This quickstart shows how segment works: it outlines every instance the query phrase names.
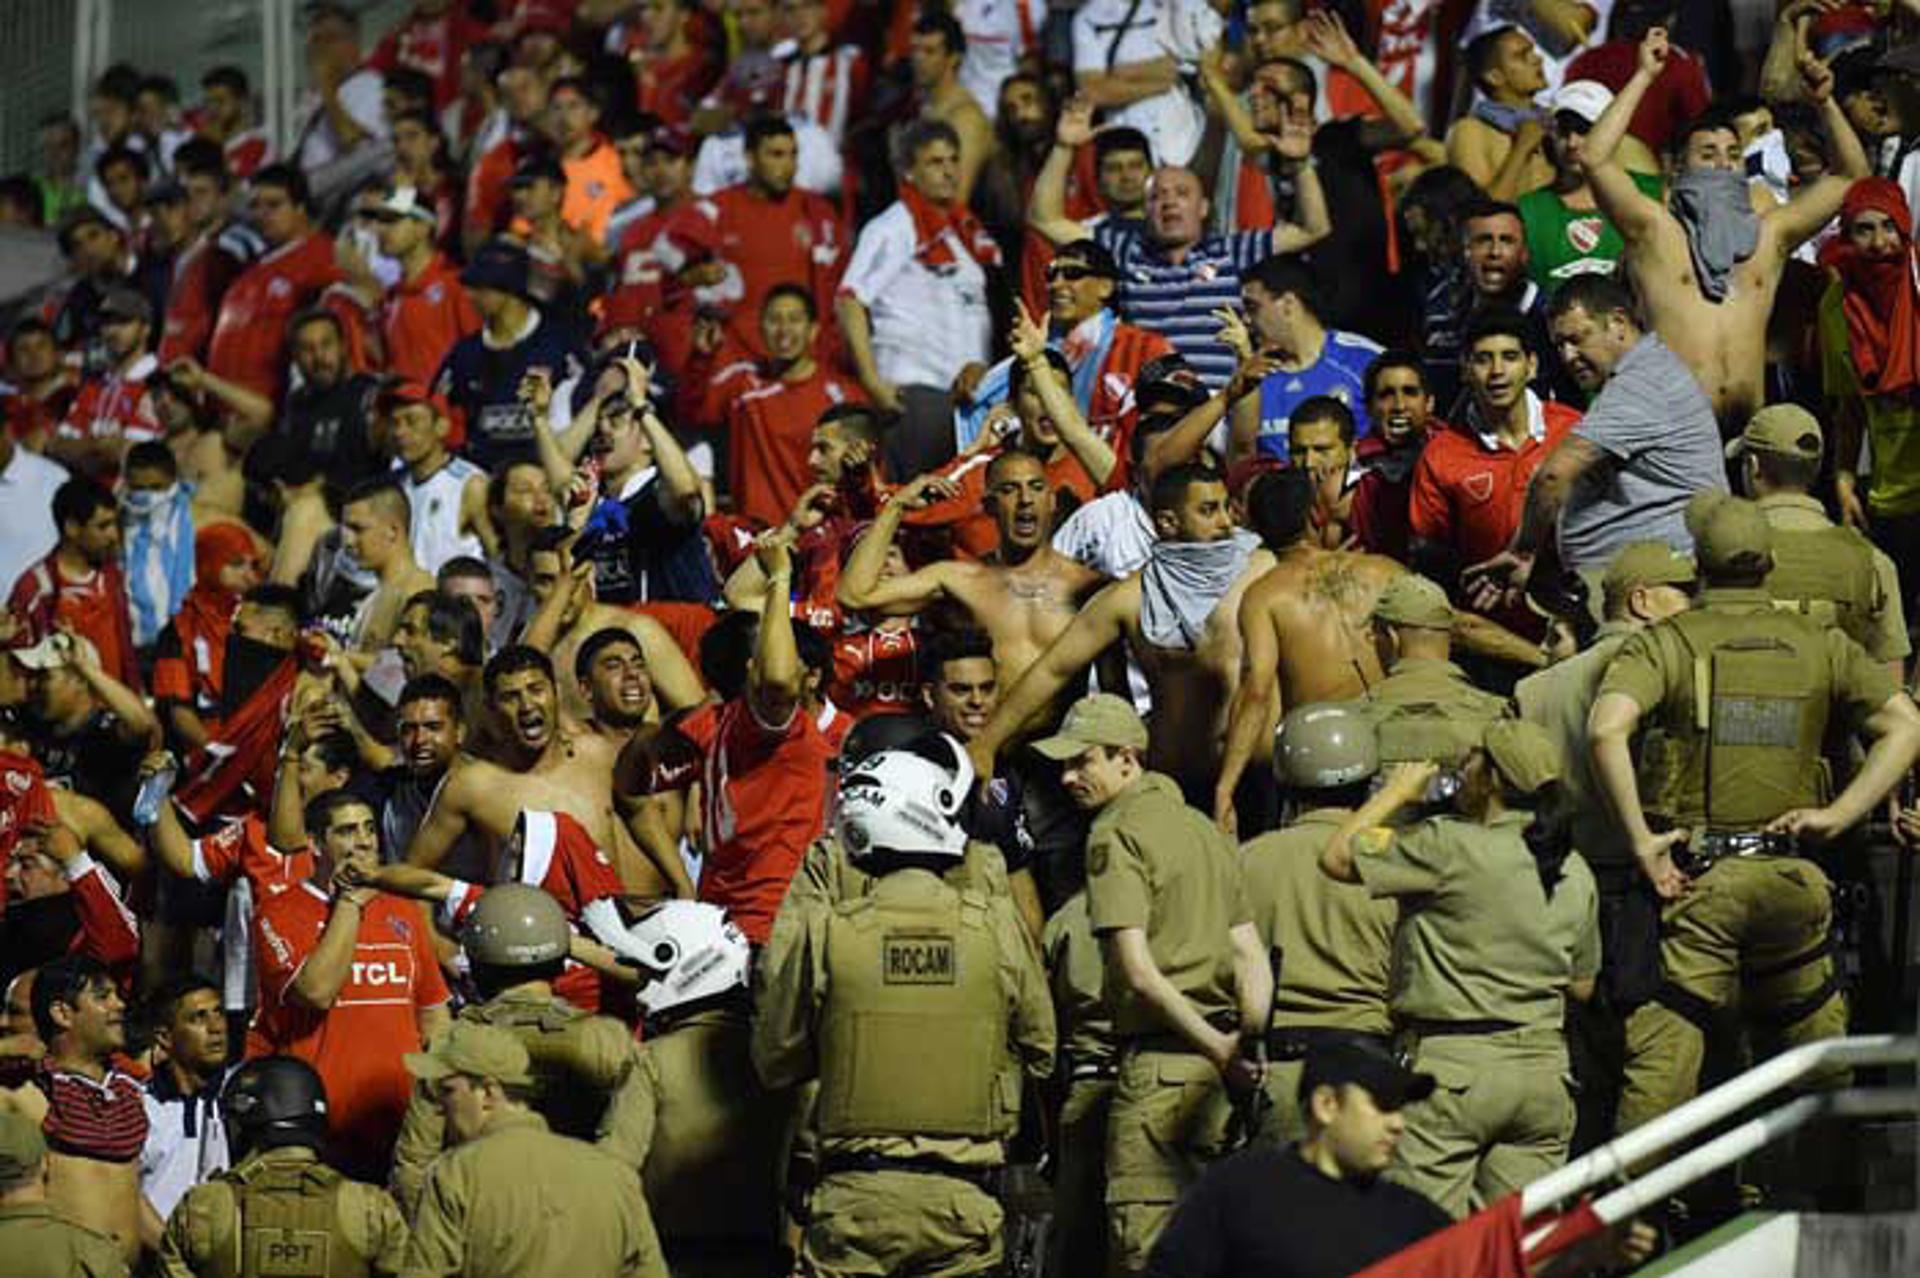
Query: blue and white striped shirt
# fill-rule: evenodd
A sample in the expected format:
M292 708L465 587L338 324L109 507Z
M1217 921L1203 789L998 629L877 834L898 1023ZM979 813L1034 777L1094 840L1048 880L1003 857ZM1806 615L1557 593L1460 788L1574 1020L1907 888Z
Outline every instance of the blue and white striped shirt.
M1239 308L1242 274L1275 252L1272 230L1244 231L1207 237L1191 247L1179 264L1169 260L1142 225L1108 230L1104 224L1095 234L1113 252L1121 275L1117 300L1126 320L1164 335L1210 389L1218 390L1228 382L1236 365L1231 351L1215 337L1221 324L1212 312L1222 307Z

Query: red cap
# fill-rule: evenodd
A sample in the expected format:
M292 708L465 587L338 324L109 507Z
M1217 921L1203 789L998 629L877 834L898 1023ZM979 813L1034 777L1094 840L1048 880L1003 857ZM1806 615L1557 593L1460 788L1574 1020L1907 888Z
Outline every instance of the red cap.
M660 149L672 155L683 157L692 156L696 148L696 142L690 130L679 124L664 124L653 130L648 142L649 148Z
M378 397L378 407L385 412L404 405L424 404L431 407L440 418L448 420L451 416L451 409L444 398L431 392L428 387L418 382L409 380L395 383L383 388Z

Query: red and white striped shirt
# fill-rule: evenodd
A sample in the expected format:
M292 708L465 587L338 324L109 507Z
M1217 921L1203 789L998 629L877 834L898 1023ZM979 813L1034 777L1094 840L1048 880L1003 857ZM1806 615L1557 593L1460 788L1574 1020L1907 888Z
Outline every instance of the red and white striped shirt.
M83 381L66 416L54 430L57 438L72 440L101 440L122 439L130 443L146 442L159 438L163 432L154 410L147 382L159 365L152 353L140 356L123 371L115 371Z
M797 51L784 60L784 111L805 115L826 131L837 145L843 140L852 102L863 100L869 76L866 54L856 46L847 44L810 54Z
M150 1127L143 1099L145 1088L136 1078L110 1066L102 1080L54 1068L49 1060L34 1080L50 1102L43 1129L48 1148L61 1154L112 1163L131 1163L141 1155Z

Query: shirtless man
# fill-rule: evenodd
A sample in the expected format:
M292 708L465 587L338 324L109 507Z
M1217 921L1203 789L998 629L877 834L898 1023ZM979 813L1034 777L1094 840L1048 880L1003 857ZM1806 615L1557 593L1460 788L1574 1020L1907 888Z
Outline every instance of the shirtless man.
M632 637L642 653L651 688L650 702L658 700L660 712L684 709L700 702L706 694L697 674L671 633L650 615L596 602L593 593L594 576L591 564L570 565L560 546L561 536L537 539L529 558L529 586L538 604L521 642L549 654L557 670L570 671L583 641L602 629L617 628ZM567 680L560 693L562 711L570 721L588 722L594 714L579 680ZM657 721L661 713L649 713L649 721Z
M1230 708L1225 749L1213 798L1214 817L1228 833L1236 832L1235 791L1249 764L1269 760L1274 730L1287 707L1357 698L1386 676L1371 642L1370 618L1376 602L1389 583L1409 570L1386 556L1323 548L1316 539L1311 517L1315 498L1314 481L1304 470L1292 469L1258 479L1248 493L1248 520L1277 557L1273 569L1246 590L1237 615L1243 670ZM1543 664L1538 648L1492 622L1460 610L1456 614L1456 638L1466 647L1529 667Z
M1041 460L1031 454L1007 451L988 466L984 503L999 533L999 548L985 561L940 560L911 573L882 579L888 553L907 514L928 504L938 490L926 481L895 490L848 559L838 584L838 599L842 607L896 616L917 614L946 598L958 603L990 637L1000 678L1016 682L1075 619L1078 598L1100 580L1092 570L1052 550L1050 542L1056 498Z
M960 139L960 182L956 198L963 207L968 203L977 177L995 148L993 128L982 107L960 80L960 68L965 59L965 35L959 23L947 13L932 13L917 20L911 36L909 64L922 118L942 121L953 127Z
M1599 209L1618 228L1624 243L1623 265L1655 331L1688 366L1707 393L1724 433L1738 430L1763 403L1767 323L1784 268L1794 251L1834 217L1852 180L1870 175L1865 149L1832 94L1833 75L1826 65L1803 50L1798 64L1807 100L1816 105L1830 138L1832 162L1827 172L1781 205L1749 187L1733 117L1708 114L1681 128L1667 206L1641 192L1614 154L1638 105L1669 60L1667 30L1654 26L1641 41L1637 70L1589 132L1583 154ZM1696 208L1694 236L1676 210L1690 206Z
M984 776L991 773L993 756L1076 676L1115 641L1124 638L1149 682L1153 699L1147 767L1173 776L1191 798L1211 793L1226 725L1225 710L1241 675L1241 643L1235 620L1245 588L1274 565L1272 553L1253 548L1251 536L1233 525L1224 481L1209 467L1194 462L1172 466L1154 481L1149 504L1158 539L1145 568L1101 590L1013 686L968 749Z
M351 647L357 652L371 655L389 644L407 601L419 592L435 590L435 578L416 563L410 541L410 509L408 499L394 483L382 478L357 487L348 495L341 512L342 545L348 554L379 579L375 589L362 604L355 624Z
M436 869L462 834L475 829L489 846L489 862L496 860L498 847L511 834L521 809L565 812L581 823L598 846L610 852L628 895L654 900L667 894L667 877L647 860L616 813L611 780L617 749L605 736L562 726L552 662L537 649L513 644L489 660L483 677L496 746L492 759L462 754L451 768L407 851L408 864Z

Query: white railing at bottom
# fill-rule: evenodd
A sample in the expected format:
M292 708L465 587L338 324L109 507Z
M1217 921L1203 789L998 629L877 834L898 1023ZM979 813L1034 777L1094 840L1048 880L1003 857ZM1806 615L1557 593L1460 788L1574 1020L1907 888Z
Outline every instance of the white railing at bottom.
M1832 1068L1920 1063L1920 1041L1912 1036L1871 1035L1825 1040L1788 1050L1647 1124L1587 1154L1525 1188L1520 1202L1523 1219L1531 1219L1606 1181L1627 1176L1632 1165L1675 1146L1724 1119L1815 1074ZM1920 1111L1920 1091L1910 1088L1844 1090L1801 1097L1742 1124L1642 1175L1594 1202L1594 1213L1606 1224L1617 1223L1821 1116L1870 1117ZM1529 1250L1550 1232L1550 1224L1527 1235Z

